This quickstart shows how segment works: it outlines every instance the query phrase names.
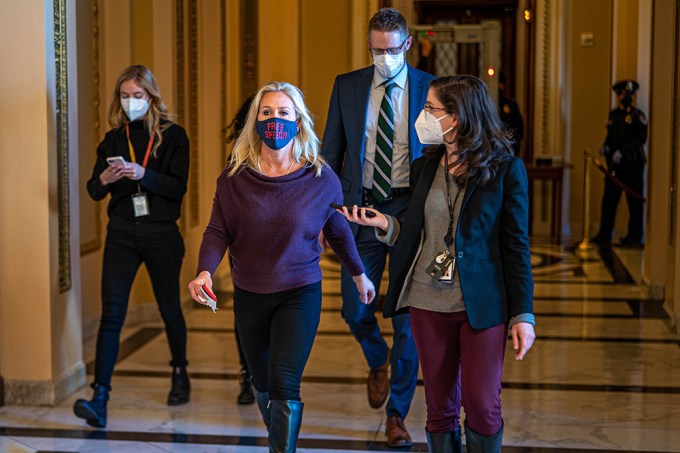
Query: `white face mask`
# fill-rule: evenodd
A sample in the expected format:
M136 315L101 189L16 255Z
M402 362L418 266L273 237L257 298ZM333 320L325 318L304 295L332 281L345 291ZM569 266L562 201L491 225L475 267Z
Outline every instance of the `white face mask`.
M121 105L126 114L131 122L144 116L147 112L150 106L149 102L145 99L131 98L121 98Z
M422 110L415 123L415 129L419 139L422 144L433 145L438 145L444 142L443 136L449 133L454 128L452 127L445 131L443 131L440 121L448 116L448 114L440 118L438 118L425 110Z
M379 73L385 78L388 79L395 77L404 67L404 53L400 53L396 55L382 54L384 55L373 55L374 64Z

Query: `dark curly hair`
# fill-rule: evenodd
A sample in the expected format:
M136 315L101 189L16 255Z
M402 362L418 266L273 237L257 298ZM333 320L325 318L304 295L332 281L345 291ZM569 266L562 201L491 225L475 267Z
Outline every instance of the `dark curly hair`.
M430 86L449 114L457 115L458 119L456 128L457 160L452 165L461 164L465 170L463 174L457 177L461 180L474 179L480 184L485 184L494 178L501 162L507 159L512 153L512 138L501 122L496 105L485 83L479 78L468 75L457 75L438 78L430 82Z

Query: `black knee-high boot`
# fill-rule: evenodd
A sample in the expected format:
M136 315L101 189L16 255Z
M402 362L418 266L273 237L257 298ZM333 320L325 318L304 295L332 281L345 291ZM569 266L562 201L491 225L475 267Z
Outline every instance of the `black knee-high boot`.
M484 436L470 429L466 421L465 426L466 445L468 453L500 453L501 451L504 426L502 425L499 431L495 434L491 436Z
M304 403L292 400L271 400L270 406L271 412L270 418L269 439L270 452L279 453L291 453L295 452L302 419L302 415Z
M173 367L172 376L172 383L171 390L169 393L167 403L170 406L176 406L184 404L189 401L190 391L190 383L186 367Z
M258 408L261 414L263 421L269 431L270 425L270 415L269 396L269 392L262 392L258 391L254 386L253 391Z
M460 428L457 429L451 432L441 433L432 433L426 430L427 440L430 453L461 453L462 449L460 432Z
M95 383L91 384L91 386L95 391L91 400L79 399L74 403L73 409L76 416L86 420L87 424L94 427L103 428L106 426L107 418L107 404L109 397L110 387Z

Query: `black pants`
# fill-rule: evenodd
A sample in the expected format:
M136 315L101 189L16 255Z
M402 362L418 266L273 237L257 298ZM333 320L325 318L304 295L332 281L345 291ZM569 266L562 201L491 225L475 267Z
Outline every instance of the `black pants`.
M104 253L102 283L102 315L98 332L95 371L95 382L109 386L119 351L120 332L125 319L132 285L141 263L145 263L149 274L157 302L164 324L172 358L170 366L186 366L186 326L180 303L179 278L184 252L183 240L175 225L174 228L166 228L161 232L152 234L148 232L108 230Z
M617 207L623 190L608 178L605 178L605 187L601 207L601 213L600 230L597 237L610 241L611 239L615 221ZM639 199L631 195L626 192L626 198L629 210L629 216L627 237L634 242L642 242L643 236L643 202ZM642 195L644 186L644 165L637 169L627 169L627 171L617 171L616 175L619 180L627 186L638 193Z
M300 385L302 374L310 354L320 320L321 304L321 282L272 294L258 294L234 287L234 308L236 323L241 345L256 389L261 392L268 392L271 400L293 400L300 401Z

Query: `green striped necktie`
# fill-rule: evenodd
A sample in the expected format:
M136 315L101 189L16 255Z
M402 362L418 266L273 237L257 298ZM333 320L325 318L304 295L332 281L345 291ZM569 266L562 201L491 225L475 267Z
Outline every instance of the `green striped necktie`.
M394 122L394 113L392 101L390 96L392 90L395 85L394 81L388 80L383 83L385 87L385 92L381 102L378 120L374 166L372 194L377 201L382 201L391 197L392 158L393 154Z

